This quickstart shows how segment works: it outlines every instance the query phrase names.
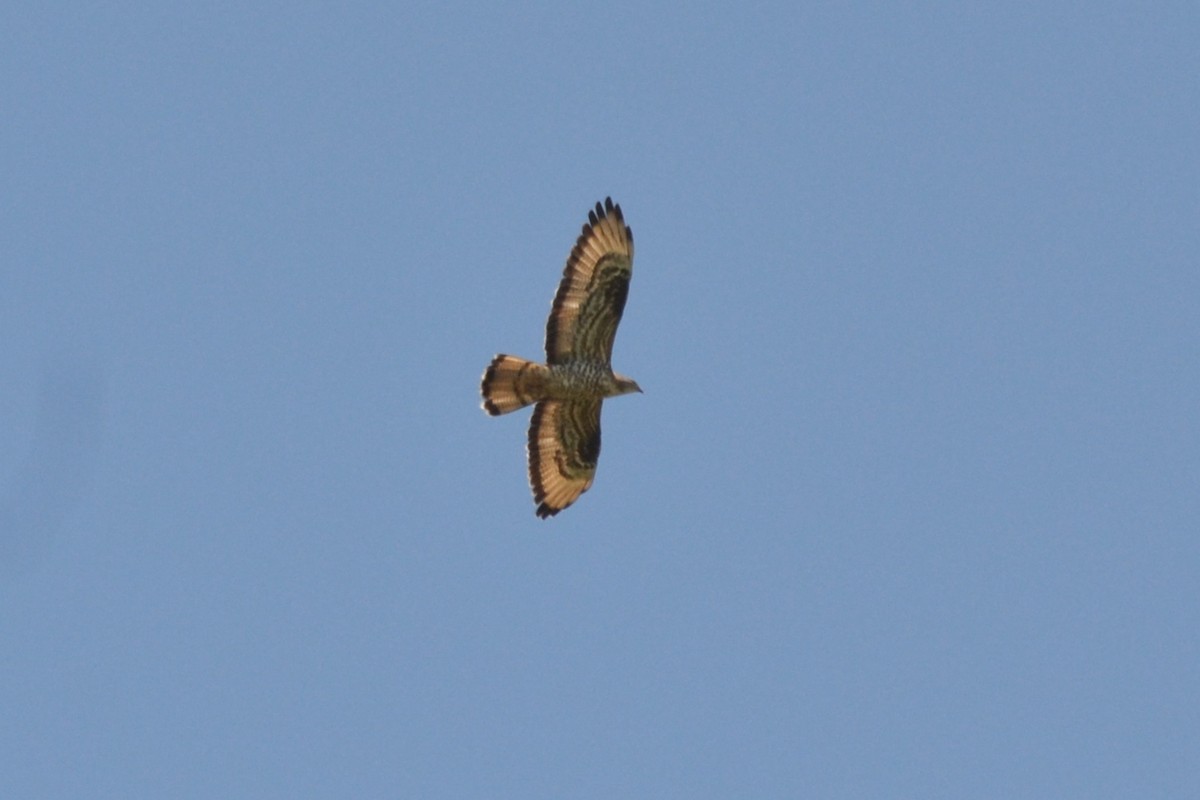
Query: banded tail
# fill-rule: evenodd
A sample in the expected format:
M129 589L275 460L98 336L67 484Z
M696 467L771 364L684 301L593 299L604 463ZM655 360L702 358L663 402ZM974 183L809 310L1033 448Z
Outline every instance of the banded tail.
M494 358L483 375L481 390L484 410L493 416L512 412L546 397L546 379L550 371L545 365L502 353Z

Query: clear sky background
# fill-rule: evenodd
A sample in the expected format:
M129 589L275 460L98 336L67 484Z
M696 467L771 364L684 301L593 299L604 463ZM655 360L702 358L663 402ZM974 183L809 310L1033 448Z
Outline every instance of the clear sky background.
M5 4L0 25L0 796L16 798L1200 797L1200 8L1193 3L695 4ZM478 377L496 351L536 357L563 263L590 206L609 195L621 203L638 242L634 277L613 363L646 391L605 403L604 450L593 490L556 519L536 520L525 473L526 412L493 420L479 409Z

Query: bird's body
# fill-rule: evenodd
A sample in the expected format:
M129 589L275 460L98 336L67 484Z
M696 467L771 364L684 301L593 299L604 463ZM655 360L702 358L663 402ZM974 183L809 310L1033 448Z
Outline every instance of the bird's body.
M608 364L591 361L572 361L550 366L546 384L547 399L564 400L587 399L598 397L607 398L626 393L631 388L629 379L614 372Z
M607 198L603 206L597 202L570 255L547 324L545 365L508 355L497 355L484 373L481 388L484 409L491 415L505 414L536 402L528 438L529 474L538 516L546 518L570 505L591 486L600 449L600 408L604 398L641 391L635 381L612 371L611 365L612 344L626 301L633 260L632 232L624 223L620 207Z

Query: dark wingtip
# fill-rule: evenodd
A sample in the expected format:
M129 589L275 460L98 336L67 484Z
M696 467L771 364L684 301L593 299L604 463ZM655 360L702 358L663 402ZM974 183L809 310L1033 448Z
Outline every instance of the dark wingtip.
M546 519L557 514L562 509L552 509L545 503L541 503L535 512L538 517L542 519Z
M622 210L619 204L612 201L611 197L606 197L604 203L604 208L607 214L612 215L621 225L625 223ZM626 233L629 240L632 244L632 230L626 225ZM600 204L597 202L597 209L600 209Z

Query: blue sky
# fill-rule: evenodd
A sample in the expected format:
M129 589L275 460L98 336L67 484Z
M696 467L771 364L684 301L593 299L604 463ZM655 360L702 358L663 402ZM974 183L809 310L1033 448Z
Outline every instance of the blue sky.
M749 5L248 4L202 6L9 4L0 14L0 384L0 796L57 797L1194 797L1200 790L1200 269L1200 12L1189 3ZM589 207L608 194L621 203L638 242L635 274L613 362L646 390L605 404L603 454L593 490L554 520L536 520L524 472L525 413L493 420L479 410L478 376L496 351L536 357L561 267Z

